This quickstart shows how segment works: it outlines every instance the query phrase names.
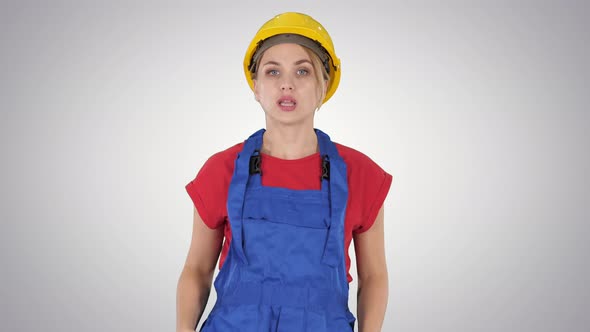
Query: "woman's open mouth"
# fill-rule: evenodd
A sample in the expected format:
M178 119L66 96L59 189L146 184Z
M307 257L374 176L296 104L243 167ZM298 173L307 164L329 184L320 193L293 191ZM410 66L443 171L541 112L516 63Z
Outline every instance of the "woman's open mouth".
M297 103L295 99L291 97L283 97L279 99L277 103L279 107L282 111L291 111L295 110Z

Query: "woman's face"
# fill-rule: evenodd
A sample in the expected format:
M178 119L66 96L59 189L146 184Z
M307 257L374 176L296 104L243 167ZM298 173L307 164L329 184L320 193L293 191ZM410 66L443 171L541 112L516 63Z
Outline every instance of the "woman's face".
M286 43L276 45L266 50L261 59L258 68L257 76L254 82L254 91L256 99L261 105L266 114L267 122L285 125L306 124L313 126L313 117L319 104L320 92L317 85L316 75L310 57L303 47L297 44L290 44Z

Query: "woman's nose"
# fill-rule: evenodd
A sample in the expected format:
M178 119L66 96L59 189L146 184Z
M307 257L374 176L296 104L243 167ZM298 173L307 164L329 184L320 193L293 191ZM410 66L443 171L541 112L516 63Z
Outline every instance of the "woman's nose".
M291 79L287 77L284 77L281 83L281 87L280 85L282 91L289 91L294 89L294 85Z

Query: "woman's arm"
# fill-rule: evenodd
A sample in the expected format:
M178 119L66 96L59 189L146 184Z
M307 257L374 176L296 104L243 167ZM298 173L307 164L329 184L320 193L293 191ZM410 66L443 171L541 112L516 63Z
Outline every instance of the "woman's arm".
M354 240L358 275L357 310L359 332L377 332L381 331L386 309L388 298L388 275L386 263L384 243L384 208L382 206L374 223L370 229L364 232L354 236Z
M192 239L186 261L178 282L177 291L177 319L176 330L179 332L194 331L198 322L202 315L208 300L215 268L221 249L223 237L223 226L213 230L207 227L195 208L194 213Z

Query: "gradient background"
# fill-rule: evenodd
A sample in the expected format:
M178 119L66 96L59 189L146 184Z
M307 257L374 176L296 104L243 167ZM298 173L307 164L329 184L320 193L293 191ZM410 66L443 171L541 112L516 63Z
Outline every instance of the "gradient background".
M242 61L246 47L261 24L281 11L303 11L320 20L330 33L343 64L340 89L318 114L316 124L338 141L364 152L395 177L386 205L386 232L391 294L383 331L588 331L590 324L590 196L589 25L590 6L586 1L520 2L423 2L408 5L401 2L283 1L152 2L92 1L3 1L0 7L1 184L0 281L0 331L174 331L176 285L188 249L192 226L192 204L184 188L210 155L240 141L264 125L264 117L243 76ZM351 286L351 310L356 311L355 282ZM213 293L206 313L215 301Z

